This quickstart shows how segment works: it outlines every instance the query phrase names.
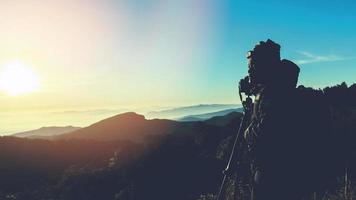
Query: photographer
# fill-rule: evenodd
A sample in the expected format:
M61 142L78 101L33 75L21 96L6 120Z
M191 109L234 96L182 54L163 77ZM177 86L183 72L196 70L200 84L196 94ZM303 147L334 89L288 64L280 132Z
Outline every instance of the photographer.
M292 130L297 126L298 121L295 117L300 115L294 111L292 106L296 104L296 87L299 71L299 67L290 61L280 59L280 46L272 41L268 40L265 42L260 42L253 50L248 53L248 71L249 85L245 87L245 92L250 93L255 96L254 106L252 113L251 121L244 133L244 137L247 144L251 163L253 182L253 195L255 200L266 199L272 199L276 200L281 199L297 199L300 195L293 184L298 180L293 174L294 168L297 166L296 161L297 152L292 144L297 142L295 135L299 134ZM293 137L296 141L291 141Z
M252 190L252 199L259 200L286 200L300 199L314 194L314 199L318 195L322 195L335 184L336 179L342 172L344 160L342 151L330 147L341 146L340 137L333 132L331 126L331 118L329 106L322 91L300 86L296 89L300 67L288 60L280 60L280 46L272 41L268 40L257 44L254 49L248 53L248 78L243 79L240 83L240 90L246 94L255 96L250 123L244 132L244 138L247 145L251 166L251 173L253 177Z

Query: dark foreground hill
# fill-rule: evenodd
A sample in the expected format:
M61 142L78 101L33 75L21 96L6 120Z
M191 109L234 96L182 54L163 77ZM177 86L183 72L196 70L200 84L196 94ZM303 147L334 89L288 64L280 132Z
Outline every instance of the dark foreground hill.
M221 170L225 167L241 115L240 113L230 113L229 115L213 118L203 122L190 122L176 127L185 127L171 134L163 135L149 135L141 137L149 142L116 140L112 141L87 140L79 139L49 141L36 139L33 140L9 137L0 138L0 158L1 162L0 169L0 199L10 199L5 196L23 200L53 199L60 200L114 200L118 199L129 200L133 199L138 200L154 199L163 200L167 199L182 200L212 199L221 181ZM339 108L335 115L338 121L335 125L344 133L352 135L356 129L356 113ZM355 163L350 163L350 168L355 169ZM334 199L343 199L336 195ZM356 137L349 137L355 142ZM341 180L340 189L344 185ZM356 148L349 151L356 152Z
M149 200L194 200L213 199L222 178L221 172L225 167L236 131L241 117L241 113L233 113L199 122L178 122L166 120L146 120L142 116L131 113L110 118L97 123L87 128L88 138L85 137L85 132L80 131L65 135L63 139L51 141L35 139L34 140L8 137L0 137L0 199L39 200ZM349 190L356 187L352 183L356 181L352 175L356 168L356 118L355 101L350 101L356 94L349 89L356 88L340 85L325 90L326 97L330 102L333 120L333 127L340 137L345 138L343 146L347 146L348 166L351 173L351 179L345 184L345 177L339 177L339 184L335 190L329 191L328 200L346 199L344 195L346 185ZM347 199L355 198L354 192L349 192L352 196ZM330 148L344 148L336 145Z

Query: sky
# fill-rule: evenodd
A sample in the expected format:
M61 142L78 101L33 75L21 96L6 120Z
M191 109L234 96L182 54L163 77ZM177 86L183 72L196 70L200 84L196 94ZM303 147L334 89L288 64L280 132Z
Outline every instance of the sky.
M349 0L341 1L301 0L291 1L273 0L266 2L254 0L178 0L1 0L0 13L0 73L12 63L19 63L36 76L24 74L21 80L36 78L36 90L20 95L14 95L0 87L0 135L51 125L73 125L84 126L110 115L129 110L140 112L158 109L199 104L238 104L237 82L247 74L246 52L254 47L257 42L270 38L282 46L281 51L282 58L290 59L299 65L301 69L299 84L319 88L345 82L349 84L356 82L356 2Z

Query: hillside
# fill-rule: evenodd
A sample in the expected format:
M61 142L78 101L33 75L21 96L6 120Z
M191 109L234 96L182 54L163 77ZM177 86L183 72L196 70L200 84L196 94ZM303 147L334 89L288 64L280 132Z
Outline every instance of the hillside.
M235 126L223 126L210 124L203 122L177 122L166 120L147 120L141 115L133 113L126 113L103 120L83 129L61 136L59 140L32 140L10 137L0 137L0 159L3 163L0 167L0 199L5 196L11 194L22 200L54 199L73 200L81 199L96 200L99 195L102 200L128 199L127 195L132 195L131 184L134 184L135 199L189 199L194 198L207 191L214 191L221 177L221 170L225 164L228 153L224 153L231 145L231 136L235 134ZM231 119L227 118L226 124L239 124L239 117ZM221 147L221 141L227 139ZM139 144L145 141L145 145ZM108 134L101 130L106 130Z
M146 136L163 135L172 133L183 125L177 122L169 120L159 119L148 120L142 115L137 114L132 112L128 112L111 117L98 122L91 125L87 127L65 134L59 136L55 139L80 139L93 140L104 141L121 140L142 141Z

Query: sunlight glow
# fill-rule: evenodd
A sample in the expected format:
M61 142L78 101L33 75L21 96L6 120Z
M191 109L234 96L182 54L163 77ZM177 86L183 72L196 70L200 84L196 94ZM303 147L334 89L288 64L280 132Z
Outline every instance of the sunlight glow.
M17 60L15 61L14 61L4 65L0 70L0 91L4 91L10 95L15 96L21 95L33 92L39 89L39 83L38 76L34 73L30 67Z

